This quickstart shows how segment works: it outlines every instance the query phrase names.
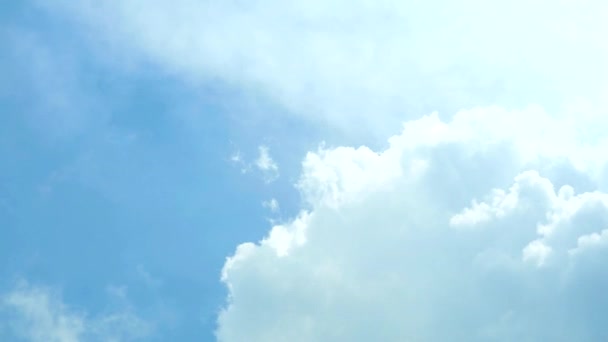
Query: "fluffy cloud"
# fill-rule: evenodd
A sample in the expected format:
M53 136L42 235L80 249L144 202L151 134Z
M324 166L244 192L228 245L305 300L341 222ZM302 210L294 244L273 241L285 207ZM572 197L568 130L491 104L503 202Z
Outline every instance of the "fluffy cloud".
M67 307L56 293L45 287L33 286L21 281L16 288L0 297L0 308L3 314L2 319L6 324L5 329L0 329L0 336L11 340L18 338L23 341L40 342L62 342L95 341L114 342L139 340L149 336L152 328L151 324L143 320L129 310L123 310L93 317L89 317L84 313Z
M219 341L530 341L598 341L608 338L608 328L602 320L608 300L604 294L608 274L604 266L608 259L608 194L606 186L606 140L596 136L583 137L590 122L550 117L538 106L514 112L494 107L460 111L447 123L432 115L406 123L401 134L390 138L388 148L378 153L364 147L322 149L306 156L298 186L308 206L291 222L275 226L261 242L241 244L225 264L222 279L229 289L228 306L219 314L217 334Z
M518 0L500 4L480 0L452 1L440 0L426 1L308 0L294 1L260 0L246 1L183 0L171 1L112 0L100 4L96 1L58 1L52 3L95 31L95 35L118 54L125 53L131 62L134 55L156 63L170 72L195 83L217 81L263 96L297 114L337 127L366 132L393 128L404 116L415 117L434 110L450 112L476 105L495 104L518 106L533 102L562 111L573 105L585 104L593 111L606 111L608 49L604 42L608 27L605 16L608 11L607 2L599 0L578 1Z

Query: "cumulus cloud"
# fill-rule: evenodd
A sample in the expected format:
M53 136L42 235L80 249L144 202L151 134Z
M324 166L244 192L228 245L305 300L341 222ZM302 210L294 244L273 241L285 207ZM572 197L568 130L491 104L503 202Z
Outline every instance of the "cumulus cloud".
M17 338L24 341L39 342L62 342L95 341L115 342L140 340L150 336L152 325L139 317L128 309L91 317L84 312L71 308L64 304L59 295L50 289L45 287L31 285L25 282L21 282L10 292L0 297L0 307L3 319L6 324L5 331L0 331L4 337L10 340ZM124 295L124 289L120 289L121 295Z
M306 0L285 2L276 0L232 1L177 0L170 3L162 1L118 0L99 2L85 1L57 1L52 4L93 30L96 36L117 52L155 62L171 73L193 82L219 81L262 96L289 110L283 112L295 114L337 127L366 132L392 128L405 117L416 118L432 110L453 111L475 105L499 104L507 106L519 106L533 102L561 111L588 106L588 113L606 111L608 47L604 42L608 27L605 16L608 11L607 2L599 0L576 1L520 0L501 3L473 0L455 2L443 0L424 1Z
M336 147L307 154L298 186L307 206L289 223L274 226L262 241L240 245L224 266L222 280L229 290L227 306L218 317L218 341L594 341L607 339L608 329L601 317L605 317L608 250L608 189L606 185L606 138L581 136L590 122L550 117L540 106L510 111L498 107L478 108L459 112L448 122L433 114L405 123L402 133L389 139L389 146L379 153L366 147Z

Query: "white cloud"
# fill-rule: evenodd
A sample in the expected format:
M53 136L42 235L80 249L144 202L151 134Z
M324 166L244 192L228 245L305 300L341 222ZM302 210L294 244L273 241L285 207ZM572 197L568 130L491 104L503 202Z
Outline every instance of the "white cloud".
M590 122L550 117L539 107L531 107L517 112L494 107L460 111L447 123L432 115L406 123L401 134L390 138L388 148L378 153L365 147L324 149L307 154L298 186L308 205L291 223L275 226L259 244L243 243L224 266L222 279L229 289L228 305L218 318L218 341L498 341L535 340L599 341L608 337L608 328L599 317L605 317L608 301L604 295L608 274L605 265L608 260L608 191L605 171L607 158L605 140L580 136Z
M95 341L113 342L138 340L148 337L152 330L152 325L136 315L127 308L123 310L106 314L90 317L85 313L66 306L57 293L48 288L30 285L25 282L20 282L12 291L0 297L0 307L4 313L3 318L7 325L9 331L4 333L11 339L18 338L25 341L38 342L62 342ZM120 292L124 295L125 290L121 288ZM110 290L116 292L117 288Z
M298 1L256 0L244 2L222 1L177 0L170 3L161 1L121 0L99 2L85 1L52 2L84 24L92 27L97 36L117 53L153 61L171 73L193 82L218 81L262 95L296 114L338 127L365 132L390 129L405 117L416 117L433 110L452 111L474 105L498 103L510 107L533 102L563 111L574 105L578 114L606 113L608 47L604 42L608 27L605 16L608 11L607 2L599 0L578 1L520 0L498 3L479 0L452 1L336 0L304 0ZM589 109L580 113L581 104Z
M271 182L277 179L279 175L279 171L278 166L269 154L269 150L267 146L259 146L258 151L259 149L259 155L255 162L256 167L263 173L266 182Z

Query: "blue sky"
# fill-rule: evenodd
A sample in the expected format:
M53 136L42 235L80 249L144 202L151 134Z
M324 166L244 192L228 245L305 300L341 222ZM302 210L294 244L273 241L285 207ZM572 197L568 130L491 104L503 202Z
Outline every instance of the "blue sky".
M601 318L608 240L608 165L605 132L608 125L608 49L604 42L608 9L601 1L494 4L473 0L458 4L439 0L426 3L390 1L294 1L255 0L250 3L180 0L170 4L162 1L58 1L51 3L31 0L0 4L0 300L0 339L11 341L344 341L461 340L465 341L557 340L595 341L608 335Z
M251 163L258 155L257 145L275 146L279 137L259 130L260 121L238 122L236 113L245 110L277 110L259 101L244 99L241 93L218 82L193 87L151 65L121 66L100 57L74 25L31 4L21 2L3 4L2 56L1 131L1 227L2 289L11 288L17 279L60 288L65 302L93 313L106 310L107 286L126 286L134 306L152 320L162 320L165 314L174 317L175 323L161 328L160 340L211 339L217 312L224 301L225 291L218 278L224 260L239 242L262 237L268 226L268 218L279 218L262 207L262 202L273 197L281 199L281 211L288 214L298 202L291 187L288 173L272 184L266 184L258 173L245 174L229 158L238 151Z

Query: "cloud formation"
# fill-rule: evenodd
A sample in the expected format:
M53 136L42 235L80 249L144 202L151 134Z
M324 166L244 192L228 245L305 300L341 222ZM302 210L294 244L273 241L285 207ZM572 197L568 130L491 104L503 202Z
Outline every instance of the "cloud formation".
M46 287L34 286L22 281L10 292L0 297L0 307L5 325L0 331L0 336L9 340L17 338L24 341L37 342L64 342L93 341L115 342L140 340L150 336L153 328L151 324L127 309L91 317L85 313L66 306L57 293Z
M608 47L603 43L608 26L604 19L608 9L606 1L512 1L502 4L473 0L454 2L442 0L424 1L309 0L295 1L259 0L249 1L179 0L169 3L161 1L113 0L100 5L95 1L65 1L52 3L94 31L96 37L118 55L126 54L131 61L135 55L147 62L152 61L169 72L194 83L220 82L271 100L294 114L342 129L385 134L404 118L416 118L435 109L445 113L478 105L500 104L509 107L538 103L554 111L566 111L583 103L592 111L606 111Z
M225 265L222 278L230 292L227 306L220 316L217 334L220 341L262 341L545 340L601 340L607 338L601 315L606 238L607 140L603 137L608 119L608 46L603 42L608 29L606 1L512 1L502 4L478 0L459 1L298 1L256 0L247 2L180 0L172 2L134 0L98 2L54 2L102 37L114 51L158 65L164 70L193 83L221 83L279 104L285 112L335 128L366 133L391 131L399 121L438 109L439 113L408 121L401 134L390 138L388 147L379 153L367 148L336 147L307 154L298 186L307 208L289 223L274 226L264 241L242 244ZM274 170L270 158L259 158L257 165L261 170ZM448 116L457 109L483 106ZM533 102L541 105L510 111Z
M601 319L607 303L603 294L607 277L604 265L608 260L608 194L606 184L606 137L580 137L589 122L550 117L542 108L534 106L512 112L498 107L478 108L458 112L448 123L434 114L405 123L402 133L389 139L389 146L381 153L365 148L336 147L307 154L298 186L308 207L289 223L274 226L262 242L241 244L224 266L222 279L229 289L228 305L218 318L218 341L519 341L596 341L608 338L608 329Z

